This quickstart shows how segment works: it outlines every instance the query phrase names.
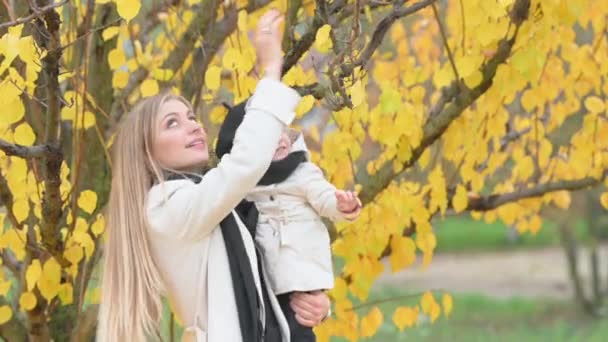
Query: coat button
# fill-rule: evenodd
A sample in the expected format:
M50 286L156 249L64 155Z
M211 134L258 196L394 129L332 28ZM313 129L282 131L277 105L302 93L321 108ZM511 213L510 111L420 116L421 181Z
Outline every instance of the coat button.
M274 199L274 196L271 195L270 198L271 201L274 201L275 197Z

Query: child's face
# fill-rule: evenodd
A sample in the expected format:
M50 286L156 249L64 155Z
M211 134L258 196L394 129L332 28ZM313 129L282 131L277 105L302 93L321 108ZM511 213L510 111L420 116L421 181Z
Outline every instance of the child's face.
M279 141L278 146L273 157L273 161L284 159L290 152L292 143L290 138L287 133L283 132L281 136Z

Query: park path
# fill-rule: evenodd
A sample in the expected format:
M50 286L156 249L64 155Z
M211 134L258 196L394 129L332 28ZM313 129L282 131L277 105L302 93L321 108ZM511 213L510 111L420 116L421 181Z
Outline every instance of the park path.
M455 293L477 293L497 298L526 297L571 298L572 290L568 275L567 261L561 248L547 248L543 249L496 252L445 254L436 254L427 270L420 270L419 264L391 275L389 264L385 265L385 272L376 283L374 287L380 287L388 285L394 287L406 287L412 290L421 290L440 289ZM608 279L608 245L603 245L599 248L601 277L604 287ZM589 279L589 258L586 250L581 249L579 253L579 269L584 279Z

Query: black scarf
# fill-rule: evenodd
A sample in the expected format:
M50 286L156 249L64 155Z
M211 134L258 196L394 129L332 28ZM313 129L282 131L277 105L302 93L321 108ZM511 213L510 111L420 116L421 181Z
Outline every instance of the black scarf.
M250 263L236 219L231 212L220 223L220 224L227 254L237 308L242 337L243 341L262 342L262 326L259 314L259 299L256 288L253 274ZM243 200L235 209L243 222L247 226L248 230L254 234L258 216L256 207L250 202ZM197 183L201 182L202 176L194 174L169 174L168 180L181 179L189 179ZM270 312L271 317L274 318L271 307L269 305L266 313Z

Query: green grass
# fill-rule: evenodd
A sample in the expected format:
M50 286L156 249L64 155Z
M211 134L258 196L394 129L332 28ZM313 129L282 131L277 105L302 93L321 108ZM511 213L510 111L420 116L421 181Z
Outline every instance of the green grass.
M443 315L433 324L424 322L413 328L399 332L391 320L396 307L402 305L415 305L418 298L405 301L396 301L379 304L384 316L384 322L375 336L361 340L378 342L383 341L467 341L549 341L553 342L566 341L608 341L608 320L594 320L585 315L570 301L533 300L520 298L501 300L473 295L455 295L453 312L448 319ZM386 288L370 295L370 301L407 294L402 289ZM343 338L333 338L331 342L344 342ZM366 313L370 308L361 309L360 315Z
M509 228L501 222L487 223L481 221L477 221L464 217L451 217L444 220L434 222L435 231L437 238L437 252L472 252L502 250L524 248L537 248L553 246L559 246L559 234L557 226L551 222L545 222L539 232L535 235L529 233L519 234L515 234L515 238L509 237ZM575 232L578 237L584 241L587 236L584 222L580 221L575 227Z

